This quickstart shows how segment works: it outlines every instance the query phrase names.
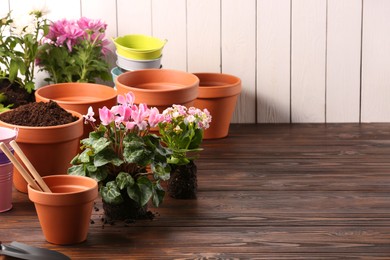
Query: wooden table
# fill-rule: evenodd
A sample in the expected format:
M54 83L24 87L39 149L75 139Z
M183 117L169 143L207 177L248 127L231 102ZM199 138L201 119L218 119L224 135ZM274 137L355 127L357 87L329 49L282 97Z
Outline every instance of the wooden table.
M390 259L390 124L261 124L256 125L232 125L228 138L204 141L204 150L197 161L199 191L197 200L176 200L167 196L161 208L149 208L156 216L154 220L145 220L130 224L119 223L103 225L101 205L97 199L98 211L94 211L87 241L79 245L58 246L47 243L41 231L34 207L25 194L13 191L13 210L0 214L0 240L5 243L16 241L60 251L75 259L236 259Z

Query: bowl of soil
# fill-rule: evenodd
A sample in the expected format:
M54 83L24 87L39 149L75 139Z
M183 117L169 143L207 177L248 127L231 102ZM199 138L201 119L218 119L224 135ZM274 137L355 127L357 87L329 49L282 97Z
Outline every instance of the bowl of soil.
M63 109L54 101L48 102L33 102L0 114L0 127L4 127L18 130L16 141L22 150L41 176L51 175L58 173L65 173L70 166L70 162L78 152L80 139L83 133L83 118L81 114L77 112ZM27 194L27 183L15 167L13 173L13 182L16 189ZM16 155L17 159L23 164L19 157Z

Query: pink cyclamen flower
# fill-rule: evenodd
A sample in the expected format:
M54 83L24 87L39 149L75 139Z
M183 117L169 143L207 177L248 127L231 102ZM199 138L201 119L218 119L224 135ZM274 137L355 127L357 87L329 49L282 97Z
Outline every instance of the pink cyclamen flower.
M129 130L133 130L137 124L134 122L126 122L125 126L127 130L128 129Z
M135 106L133 106L132 111L131 117L137 125L140 130L144 130L146 129L148 124L146 120L149 115L150 110L148 108L146 104L140 103L142 104L139 104L138 108Z
M134 102L135 98L134 94L131 92L129 92L123 95L118 95L117 100L119 104L127 105L132 106Z
M131 114L131 108L128 106L120 104L121 105L113 106L111 109L112 115L113 113L115 117L115 121L117 124L118 125L127 121L130 120Z
M150 127L155 127L161 122L164 120L164 116L158 112L160 111L155 107L154 107L150 109L149 119L148 119Z
M103 108L99 109L99 116L102 124L104 125L108 125L115 120L115 116L105 105Z

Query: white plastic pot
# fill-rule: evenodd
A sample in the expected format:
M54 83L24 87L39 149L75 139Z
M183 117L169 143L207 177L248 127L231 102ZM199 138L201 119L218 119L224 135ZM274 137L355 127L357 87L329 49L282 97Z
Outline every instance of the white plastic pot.
M141 70L144 69L157 69L161 67L161 62L162 56L156 59L148 60L135 60L127 58L117 53L117 66L127 71Z

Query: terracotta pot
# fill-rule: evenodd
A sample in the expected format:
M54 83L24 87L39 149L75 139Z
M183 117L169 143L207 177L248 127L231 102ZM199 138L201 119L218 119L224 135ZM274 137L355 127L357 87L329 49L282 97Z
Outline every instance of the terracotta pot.
M195 107L202 109L207 108L212 116L212 121L209 128L204 131L204 139L213 139L226 137L228 134L230 123L236 105L237 99L241 91L241 82L240 78L228 74L212 73L194 73L200 80L198 93L198 97L195 101Z
M181 71L164 69L146 69L122 73L116 79L116 87L118 91L118 94L124 94L130 91L135 94L135 104L145 103L150 107L157 107L161 112L165 109L173 104L180 104L186 106L192 106L198 94L199 79L193 74Z
M81 114L73 111L67 111L80 118L76 121L68 124L45 127L35 127L15 125L0 121L0 126L18 130L16 141L22 150L41 176L51 175L60 172L67 172L67 169L71 166L70 162L78 152L80 139L83 133L83 118ZM16 189L27 194L27 183L16 168L14 168L13 177L13 182ZM23 164L17 155L14 156Z
M109 108L117 104L117 92L114 88L104 85L92 83L59 83L45 86L40 88L35 91L35 95L36 101L48 102L50 100L56 101L59 105L65 109L75 111L83 115L87 114L88 109L91 105L95 113L95 118L98 119L98 108L105 106ZM86 138L92 130L91 126L88 124L84 124L84 133L82 138Z
M47 241L54 244L64 245L80 243L87 239L88 231L94 202L98 195L98 187L97 182L93 179L88 177L68 175L54 175L43 177L44 181L53 193L46 193L33 189L29 184L28 191L29 199L34 203L43 233Z

